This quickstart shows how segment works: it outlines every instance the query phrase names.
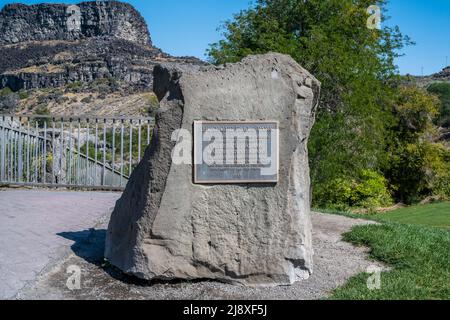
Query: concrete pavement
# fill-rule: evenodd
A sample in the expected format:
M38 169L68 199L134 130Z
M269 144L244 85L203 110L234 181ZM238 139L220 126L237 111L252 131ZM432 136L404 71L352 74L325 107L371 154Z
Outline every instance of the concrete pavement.
M116 202L120 196L120 193L47 191L37 190L0 190L0 299L7 299L14 298L21 289L34 281L43 270L70 250L70 246L74 244L78 238L89 237L89 229L93 228L101 217L110 214Z

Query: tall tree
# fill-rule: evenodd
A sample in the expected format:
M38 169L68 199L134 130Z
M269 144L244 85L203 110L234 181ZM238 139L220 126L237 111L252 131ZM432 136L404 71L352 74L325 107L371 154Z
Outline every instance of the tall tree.
M226 22L222 28L224 39L212 45L208 52L211 61L215 63L236 62L247 55L275 51L288 54L318 78L322 83L322 95L316 124L313 130L309 146L313 185L316 204L321 204L321 197L326 197L326 186L335 179L359 178L366 169L378 171L383 167L386 161L385 153L387 133L392 121L390 110L392 106L393 83L396 83L396 68L393 61L398 55L398 50L410 42L409 38L402 35L398 28L385 27L381 30L367 28L368 15L367 8L373 4L373 0L259 0L251 8L236 15L233 20ZM378 5L383 9L386 1L378 1Z

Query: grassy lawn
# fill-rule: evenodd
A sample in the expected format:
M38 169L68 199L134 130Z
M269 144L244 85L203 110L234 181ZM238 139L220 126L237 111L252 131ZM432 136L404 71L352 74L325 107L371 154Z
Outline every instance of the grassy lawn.
M383 299L387 300L410 299L422 299L427 300L442 299L446 300L450 299L450 241L449 214L450 202L401 209L388 213L369 216L383 224L379 225L358 226L344 236L345 240L356 245L362 245L371 248L370 257L375 260L383 262L393 269L388 272L383 272L381 276L381 289L372 291L367 288L367 280L369 275L365 273L353 277L347 284L333 292L332 299L358 300L363 299Z
M386 213L380 214L373 216L378 220L385 221L389 221L407 224L413 224L422 225L441 228L450 230L450 202L443 202L441 203L437 203L426 205L422 205L405 208Z

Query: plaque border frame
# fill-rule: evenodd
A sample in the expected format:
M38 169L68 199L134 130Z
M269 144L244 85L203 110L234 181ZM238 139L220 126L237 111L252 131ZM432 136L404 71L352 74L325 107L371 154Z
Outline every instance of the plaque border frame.
M275 184L279 183L279 176L280 164L279 160L280 148L280 142L279 121L273 120L252 120L240 121L232 120L228 121L224 120L219 121L201 120L195 120L193 123L193 160L194 158L193 167L193 183L200 185L221 185L219 184L227 185L236 184L234 185L249 184L260 184L264 185ZM277 170L276 179L274 180L209 180L207 181L199 180L197 174L197 148L198 144L196 138L195 132L196 126L200 124L266 124L275 124L278 131L276 139L277 147L276 153L277 167L276 172Z

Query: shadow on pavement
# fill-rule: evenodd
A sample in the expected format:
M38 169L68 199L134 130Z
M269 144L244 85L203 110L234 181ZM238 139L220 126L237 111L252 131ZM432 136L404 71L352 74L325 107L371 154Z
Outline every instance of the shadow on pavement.
M106 237L106 230L89 229L75 232L64 232L56 234L59 236L69 240L74 241L74 244L70 247L75 255L81 258L88 263L94 265L102 270L115 279L125 283L144 286L150 284L147 282L125 274L121 271L108 263L104 258L105 243Z
M150 287L159 284L177 284L190 283L215 282L211 280L205 279L198 279L189 281L176 279L172 280L143 280L133 276L126 274L119 269L115 267L105 260L104 255L106 235L107 231L103 229L99 230L95 229L88 229L83 231L71 232L63 232L56 235L75 242L71 247L74 254L88 263L96 266L101 269L113 278L124 283L144 287Z
M66 232L58 233L57 235L64 238L75 242L71 247L72 251L79 257L83 259L89 263L97 265L101 265L103 261L105 245L106 234L106 230L90 229L76 232Z

